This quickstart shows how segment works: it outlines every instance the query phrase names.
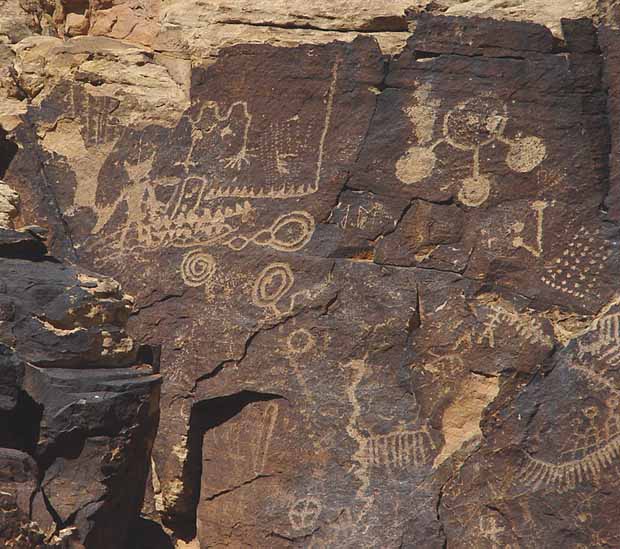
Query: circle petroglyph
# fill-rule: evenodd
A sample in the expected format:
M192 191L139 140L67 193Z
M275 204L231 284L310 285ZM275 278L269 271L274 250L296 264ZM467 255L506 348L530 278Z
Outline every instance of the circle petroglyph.
M313 335L305 328L299 328L290 333L287 339L287 346L290 352L294 354L302 354L309 351L315 347L316 341Z
M478 207L486 201L490 193L491 183L490 179L482 175L478 175L477 177L471 177L467 178L463 181L462 186L458 194L458 198L460 202L467 206L474 207Z
M507 120L507 107L497 99L489 97L482 97L468 100L458 105L446 114L444 121L444 135L449 144L460 150L472 150L490 143L503 134Z
M310 214L304 211L294 211L279 218L274 224L271 230L272 239L271 242L273 247L282 251L295 251L304 247L310 240L313 234L315 227L315 220Z
M285 263L272 263L265 268L259 275L253 287L252 298L255 305L264 308L274 308L278 302L291 288L294 282L294 276L289 265Z
M527 137L515 139L510 142L509 151L506 158L506 163L513 171L523 173L532 171L536 167L542 162L546 155L546 148L542 140L535 136L529 136Z
M436 160L436 155L431 149L427 148L413 146L396 162L396 174L399 180L404 183L409 185L420 181L430 176L435 166Z
M185 284L191 287L198 287L207 283L216 271L216 260L209 254L199 250L195 250L186 254L183 259L181 266L181 275Z
M322 506L319 500L313 497L306 497L298 500L293 504L289 511L289 519L292 526L295 530L306 530L315 526L322 510Z

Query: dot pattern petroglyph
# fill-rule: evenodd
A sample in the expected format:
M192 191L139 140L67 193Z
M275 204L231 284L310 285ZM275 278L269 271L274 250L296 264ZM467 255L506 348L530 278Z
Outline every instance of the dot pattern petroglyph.
M567 247L560 256L553 259L551 263L546 266L545 273L542 278L542 282L553 289L574 297L581 298L595 294L598 283L598 278L604 266L604 262L610 257L608 249L601 241L599 230L591 231L582 226L573 237Z

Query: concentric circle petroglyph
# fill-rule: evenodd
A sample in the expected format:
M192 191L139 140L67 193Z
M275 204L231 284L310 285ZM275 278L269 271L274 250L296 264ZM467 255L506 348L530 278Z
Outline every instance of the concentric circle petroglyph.
M310 240L315 228L315 220L308 212L302 211L294 211L277 219L271 229L271 246L282 251L295 251L304 247Z
M196 249L184 256L181 266L181 275L185 284L191 287L198 287L206 284L216 271L216 263L214 258L209 254Z
M253 303L257 306L263 308L275 308L278 301L292 288L294 281L294 276L289 265L285 263L272 263L265 268L259 275L253 287L252 296Z

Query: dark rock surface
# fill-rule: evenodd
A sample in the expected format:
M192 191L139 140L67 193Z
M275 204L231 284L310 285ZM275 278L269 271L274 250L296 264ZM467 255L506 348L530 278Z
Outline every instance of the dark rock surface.
M159 415L159 388L161 379L151 366L138 362L135 342L124 332L131 301L113 280L98 277L80 268L64 265L46 254L45 245L35 230L2 229L0 233L0 277L2 288L0 309L0 545L9 548L100 548L123 547L136 520L141 507Z
M162 410L140 536L164 547L179 540L203 547L615 547L620 545L616 521L620 454L618 178L617 30L595 28L589 20L565 22L563 42L539 24L421 15L402 54L387 59L372 38L293 47L246 43L225 49L191 74L191 105L168 126L120 119L124 98L105 95L105 87L85 77L63 81L26 114L10 136L21 146L4 177L24 200L23 222L48 224L55 255L114 277L137 301L132 314L117 287L88 286L73 270L41 258L20 272L20 257L4 261L8 313L15 319L8 333L26 368L8 356L0 393L10 414L19 408L10 380L21 380L41 421L30 451L41 467L41 503L33 499L33 513L52 507L56 522L75 524L94 548L110 542L105 526L115 519L119 486L131 484L137 493L121 502L135 509L147 471L141 458L148 454L156 411L151 402L158 381L148 369L126 368L138 360L123 328L144 344L161 345ZM46 273L46 284L39 288L30 280ZM76 161L71 147L85 151Z

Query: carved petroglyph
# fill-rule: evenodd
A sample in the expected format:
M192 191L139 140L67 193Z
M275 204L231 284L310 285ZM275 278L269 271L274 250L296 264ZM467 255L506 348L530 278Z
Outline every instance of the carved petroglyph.
M596 335L588 342L579 341L577 345L578 349L578 358L583 359L589 356L605 361L609 364L615 366L620 365L620 313L614 313L595 320L591 330Z
M295 277L289 265L281 262L275 262L264 268L256 279L252 289L252 301L255 306L262 308L275 317L281 317L290 314L302 299L311 300L325 290L331 283L331 274L326 279L310 288L293 293L286 300L289 306L283 306L282 302L295 283Z
M252 291L252 301L258 307L270 310L277 317L280 313L278 303L288 292L292 287L294 283L294 276L289 265L285 263L272 263L262 270L257 279Z
M366 206L348 204L343 208L340 203L330 214L328 221L331 223L337 213L337 218L336 225L342 229L352 228L362 230L371 230L383 220L389 219L389 215L384 206L378 203L372 203Z
M603 314L594 320L591 328L577 338L576 358L566 366L567 370L578 377L586 385L588 397L570 411L571 436L567 438L559 449L557 462L537 458L526 452L527 463L522 472L522 479L535 488L546 486L561 492L573 489L580 483L600 478L605 469L620 461L620 387L610 366L617 366L620 361L619 350L619 315L616 308L620 299L615 299L604 309Z
M275 427L277 422L279 411L279 405L275 402L269 402L265 408L262 419L260 423L257 435L254 458L254 470L256 474L261 474L265 469Z
M71 118L77 118L82 122L84 142L87 147L100 145L115 140L122 130L113 114L119 105L119 100L108 96L94 96L85 92L77 85L72 85L69 96L71 108Z
M518 135L512 139L505 136L505 132L508 119L507 106L491 96L483 96L467 100L459 104L445 115L443 122L443 137L424 147L428 140L428 126L416 131L416 134L424 136L424 141L418 141L418 145L412 146L396 163L396 174L400 181L408 185L417 183L428 177L433 173L437 160L435 148L444 142L456 149L472 153L472 175L464 180L458 193L458 200L468 207L480 207L489 197L492 179L480 171L480 154L483 147L499 142L509 146L505 162L511 170L522 173L531 171L542 162L546 155L546 147L539 137Z
M316 347L316 338L312 335L310 331L304 328L298 328L290 333L286 341L287 349L291 356L296 356L304 354L312 350Z
M220 162L224 163L224 167L236 170L240 170L244 166L250 164L248 149L249 133L253 116L249 113L247 102L243 101L233 102L223 115L218 103L213 101L207 101L199 108L197 117L188 116L192 126L192 144L189 148L184 164L187 168L191 163L190 159L195 148L197 139L203 139L204 133L218 131L222 140L233 133L229 123L236 112L241 122L242 128L242 142L238 152L226 158L221 159ZM208 115L206 111L211 111L212 115ZM211 123L204 124L205 119ZM220 124L226 121L226 125Z
M562 183L566 174L564 170L560 167L552 167L548 169L540 168L537 172L537 184L539 189L543 189L556 186Z
M214 101L197 102L188 110L175 130L182 135L189 133L190 141L176 164L182 167L182 174L153 181L151 171L158 152L154 149L141 161L123 164L131 180L108 205L94 204L94 194L88 202L98 217L92 234L100 234L107 225L118 218L121 225L93 243L97 250L98 264L121 260L126 254L169 247L204 247L218 244L239 252L251 244L285 252L298 251L308 243L315 231L315 220L308 212L297 210L281 215L269 227L242 234L242 227L255 217L255 210L248 200L271 199L286 199L307 196L318 191L323 171L328 136L331 124L341 59L337 59L333 64L324 97L324 116L308 112L291 117L275 131L276 147L273 151L260 148L260 163L268 164L273 152L274 168L261 176L269 179L271 171L278 176L272 181L242 181L249 176L247 169L254 160L251 147L253 115L246 101L236 101L226 106ZM212 270L197 252L186 256L181 269L183 278L191 285L202 285ZM93 140L108 139L108 122L103 119L97 122ZM235 199L235 204L213 206L213 201ZM308 169L309 163L314 163L315 170ZM80 206L87 200L80 197ZM297 155L304 156L296 163ZM140 157L141 141L137 150Z
M414 430L402 428L386 434L369 436L363 439L359 457L371 466L398 468L405 468L409 466L420 466L427 463L431 456L431 452L434 448L433 442L427 429Z
M216 267L215 259L209 254L195 249L184 256L181 266L181 275L184 282L187 286L194 287L202 286L208 283L215 273Z
M564 462L559 464L537 459L531 456L527 456L528 462L521 475L522 481L535 488L546 485L560 492L564 492L575 488L578 484L595 478L599 478L602 472L620 458L620 434L611 439L607 439L602 446L583 458ZM596 428L590 428L590 436L595 436L599 434ZM580 448L584 451L591 451L591 445Z
M543 250L543 236L544 210L548 207L548 203L544 201L536 201L531 204L531 209L536 213L536 231L534 245L526 243L522 235L526 225L522 221L516 222L513 226L514 233L518 236L514 236L512 243L513 247L518 248L523 248L535 257L541 257Z
M499 537L505 530L504 526L499 525L496 517L492 516L481 516L479 519L479 527L481 535L491 543L493 547L499 547L500 541Z
M579 298L583 298L595 292L599 276L604 266L604 262L609 258L610 254L605 244L601 242L599 229L591 231L582 226L573 237L565 250L549 264L545 266L545 273L542 277L542 282L554 290Z
M261 137L262 142L260 150L268 169L266 174L267 184L257 187L249 183L225 184L221 181L212 181L207 177L191 174L195 177L202 178L207 189L203 196L211 200L222 198L273 199L286 199L307 196L317 192L322 177L327 137L330 127L341 60L337 60L332 67L330 84L325 102L325 112L320 133L318 148L314 146L310 136L313 132L314 119L302 120L298 117L291 118L283 125L278 125ZM297 164L297 158L302 156L307 159L307 151L316 151L315 168L312 181L306 182L299 182L307 177L307 167L304 162ZM232 159L227 161L226 166L238 168L246 162L248 146L246 141L241 152ZM192 164L187 160L183 163L192 168ZM188 158L195 154L192 150L188 154Z
M230 223L237 218L241 224L254 217L254 210L248 201L231 207L210 209L201 204L199 192L190 192L187 188L176 192L167 204L163 204L156 199L152 187L146 185L128 191L118 199L117 204L127 200L128 204L128 219L121 229L114 231L108 236L98 241L97 245L110 252L107 256L107 260L134 248L145 250L154 250L166 247L186 248L214 244L222 241L237 229ZM187 200L191 193L193 201Z
M359 482L359 486L356 492L356 500L362 504L359 519L362 520L369 511L374 501L374 497L370 489L370 462L367 458L367 445L364 434L359 427L359 423L361 419L361 406L356 394L356 392L368 368L365 360L356 359L350 362L347 366L351 376L351 381L348 385L346 391L347 398L352 407L352 411L346 426L347 433L357 444L356 450L352 456L353 465L351 469L355 477Z
M359 484L356 494L356 502L359 506L356 516L359 523L364 524L364 520L375 501L374 492L371 487L371 475L382 470L394 473L414 467L419 467L432 461L432 453L435 447L427 426L412 425L419 422L417 409L409 421L400 420L396 427L385 433L370 432L363 424L362 406L357 393L362 382L369 372L369 368L366 359L357 359L349 362L345 367L350 379L346 389L346 396L352 408L346 428L347 433L356 444L356 448L352 456L351 472Z
M413 93L413 101L411 105L404 110L406 114L413 124L416 135L417 141L420 144L430 143L433 138L434 129L437 116L437 109L441 106L441 101L431 95L432 89L430 83L422 83Z
M477 339L477 343L482 343L486 340L491 349L495 347L495 336L497 329L504 325L513 328L518 336L533 344L538 344L548 346L552 344L551 338L545 334L541 323L530 315L526 314L520 314L507 305L505 306L498 303L488 305L489 312L484 322L484 329Z
M290 508L288 514L290 523L294 530L311 530L316 526L322 510L322 505L319 499L311 496L297 499Z
M251 243L284 252L291 252L300 250L309 242L314 232L315 226L315 220L310 214L304 211L295 211L278 217L269 229L264 229L249 237L234 234L231 238L224 240L223 243L233 250L238 251L242 250Z

